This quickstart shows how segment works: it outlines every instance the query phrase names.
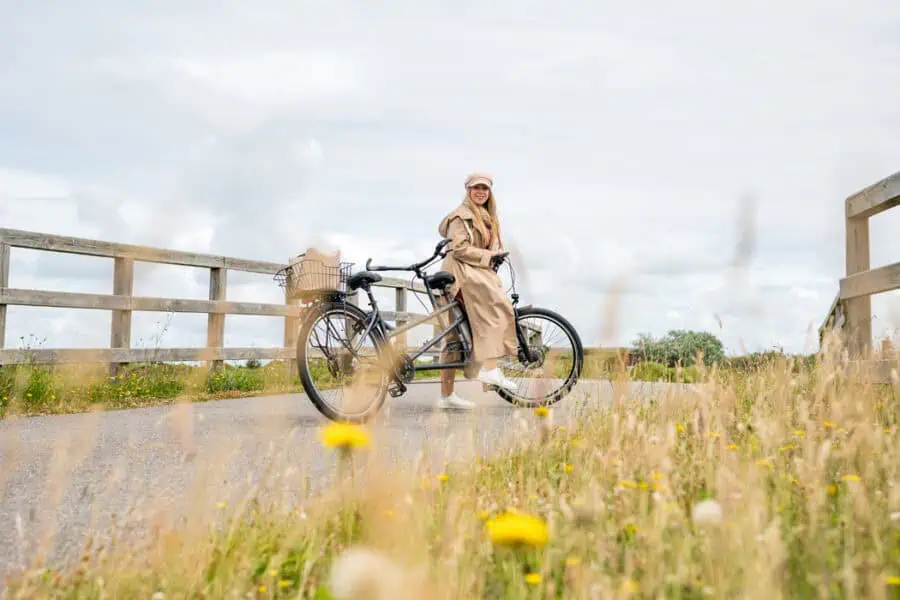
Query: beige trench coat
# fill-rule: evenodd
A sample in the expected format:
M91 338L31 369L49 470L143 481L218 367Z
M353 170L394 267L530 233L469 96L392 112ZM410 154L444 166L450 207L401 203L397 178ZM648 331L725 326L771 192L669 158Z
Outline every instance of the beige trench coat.
M440 268L456 277L450 291L453 298L461 291L465 309L471 326L474 349L474 365L464 372L471 379L485 360L517 354L513 306L506 295L499 275L490 266L491 256L504 250L501 242L495 234L489 248L473 223L474 216L468 207L462 204L440 221L438 230L441 236L450 240L449 251ZM444 353L443 361L459 360Z

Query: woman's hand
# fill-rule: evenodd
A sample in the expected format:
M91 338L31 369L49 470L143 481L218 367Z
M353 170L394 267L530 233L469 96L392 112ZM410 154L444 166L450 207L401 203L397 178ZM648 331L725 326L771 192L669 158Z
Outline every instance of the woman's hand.
M493 270L497 271L509 255L509 251L499 251L493 253L490 260L490 265Z

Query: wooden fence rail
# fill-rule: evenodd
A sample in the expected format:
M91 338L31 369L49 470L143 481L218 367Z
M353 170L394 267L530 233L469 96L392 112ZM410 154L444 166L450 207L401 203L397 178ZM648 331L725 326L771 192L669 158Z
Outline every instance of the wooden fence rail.
M846 252L846 276L840 280L839 290L819 331L820 342L828 330L839 329L844 335L850 355L855 358L867 358L873 354L871 295L900 288L900 262L872 269L870 263L869 219L874 216L889 209L900 205L900 171L848 197L845 202ZM891 346L886 339L881 352L891 352Z
M286 264L116 243L11 229L0 228L0 364L45 363L109 363L113 371L119 363L155 361L204 361L219 367L224 360L271 359L294 360L298 319L303 308L286 300L284 304L227 301L227 277L229 270L273 275ZM22 306L111 310L110 349L61 348L32 350L4 348L8 306ZM112 295L9 288L10 255L12 247L109 258L114 260ZM131 349L131 320L133 311L204 313L208 315L206 348ZM135 261L205 268L209 269L209 300L133 296ZM225 315L279 316L284 319L283 346L274 348L224 348ZM385 278L376 286L395 289L396 311L382 311L384 318L401 326L424 315L406 312L407 292L425 293L424 287L401 279ZM398 336L400 343L405 343L405 336Z

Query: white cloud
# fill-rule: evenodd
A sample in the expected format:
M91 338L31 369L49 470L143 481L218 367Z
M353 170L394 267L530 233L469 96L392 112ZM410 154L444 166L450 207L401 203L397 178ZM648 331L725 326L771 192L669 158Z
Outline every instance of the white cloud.
M628 343L638 331L662 333L672 326L717 328L720 314L729 346L804 348L807 324L821 321L843 273L843 197L900 168L895 138L900 119L900 45L889 25L900 16L900 5L884 0L848 9L841 1L732 4L702 0L683 3L516 3L397 3L388 8L348 2L297 3L278 0L261 5L159 2L152 9L107 0L46 8L38 4L10 7L0 29L0 224L4 226L268 260L283 260L313 244L337 243L353 261L409 261L428 254L437 240L437 223L461 198L464 173L478 168L495 172L505 234L516 247L523 301L552 306L573 320L588 341L599 335L604 304L626 276L617 343ZM13 254L13 278L39 286L105 286L106 263ZM139 272L139 287L148 294L205 297L206 275L198 269L178 273L163 267ZM48 312L46 318L11 318L8 336L39 328L53 345L67 346L88 336L71 311ZM730 268L740 244L739 200L750 192L756 200L756 232L744 281ZM888 214L872 221L873 267L900 257L899 215ZM236 319L227 326L228 343L281 343L278 325ZM234 273L228 292L247 300L279 293L271 281ZM203 320L188 318L169 330L170 343L203 339ZM873 300L879 327L895 320L896 295ZM136 322L135 337L152 335L153 315ZM104 344L109 331L100 331L91 343Z

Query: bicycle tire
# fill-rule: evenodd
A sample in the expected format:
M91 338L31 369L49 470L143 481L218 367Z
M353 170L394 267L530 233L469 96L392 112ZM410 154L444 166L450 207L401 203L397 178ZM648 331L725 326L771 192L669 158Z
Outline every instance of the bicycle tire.
M296 354L298 371L303 388L310 400L319 412L332 421L355 423L362 423L367 421L379 412L384 403L387 392L387 386L382 386L378 395L365 411L351 415L343 413L331 407L320 394L312 379L312 375L309 368L306 342L314 325L318 322L321 317L333 312L338 312L351 315L363 323L367 319L367 314L355 305L332 301L323 303L311 311L304 318L299 331L296 343ZM373 328L369 335L374 343L379 359L383 350L384 340L377 329Z
M567 396L580 378L584 362L584 351L581 339L576 330L567 319L552 310L536 307L526 307L518 311L517 321L532 316L541 316L555 322L567 335L572 342L573 350L573 367L567 379L561 388L541 399L531 400L524 400L513 393L503 388L497 388L497 393L506 401L518 407L534 408L541 406L549 406L557 403Z

